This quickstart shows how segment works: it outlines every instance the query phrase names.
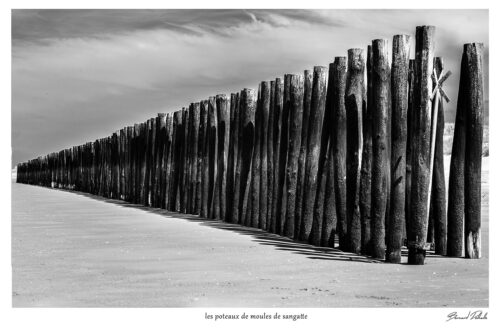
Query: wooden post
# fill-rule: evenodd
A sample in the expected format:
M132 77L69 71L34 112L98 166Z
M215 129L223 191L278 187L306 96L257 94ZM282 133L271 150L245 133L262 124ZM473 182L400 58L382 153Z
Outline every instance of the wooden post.
M297 179L298 160L301 140L304 94L304 75L290 75L290 92L289 115L289 127L288 153L286 171L286 187L287 191L286 200L286 215L283 227L283 235L290 238L294 238L295 226L295 222Z
M466 72L466 96L465 100L466 110L466 124L465 171L464 169L465 181L464 187L465 193L465 222L464 226L465 236L465 258L477 259L481 258L481 167L484 114L483 83L483 43L464 44L464 51L467 63Z
M258 227L263 230L267 230L268 194L268 136L270 105L270 82L266 81L261 81L261 90L260 115L261 119L260 130L260 148L260 163L261 161L260 177L259 220Z
M317 180L318 184L314 206L313 221L309 242L314 245L321 245L321 239L329 237L331 226L331 221L324 221L325 214L325 204L327 180L329 171L328 166L330 163L328 159L329 157L329 149L331 133L333 126L333 113L332 104L333 106L334 74L335 66L332 62L329 66L329 71L327 91L326 104L321 133L321 142L318 166ZM323 228L329 234L322 237ZM324 222L328 222L328 225L323 225Z
M229 134L228 153L227 174L226 201L226 212L224 217L224 221L228 222L232 222L232 216L234 193L235 192L234 187L235 162L237 159L237 147L238 123L236 113L238 111L236 106L237 104L237 94L232 93L230 99Z
M215 97L209 97L208 103L207 126L207 134L206 143L208 167L208 195L207 199L208 209L207 213L209 218L214 218L213 211L214 188L215 186L216 166L217 142L216 119L216 101Z
M367 53L367 106L362 118L363 128L363 146L361 172L360 187L360 208L361 230L361 254L370 255L372 247L371 242L371 220L372 210L371 206L372 176L373 147L372 142L372 129L373 119L372 115L373 111L373 76L372 72L373 64L373 57L372 46L368 44Z
M411 188L411 170L412 166L411 163L412 149L413 145L412 140L413 135L412 132L412 125L414 122L413 118L415 117L414 106L414 93L416 81L415 62L414 58L409 60L408 85L408 92L407 137L406 159L406 163L405 206L405 231L403 236L407 240L409 239L410 225L410 210Z
M256 106L256 100L255 91L252 89L242 89L240 97L241 137L235 179L235 204L233 207L233 221L238 221L238 223L243 224L242 216L247 207L244 206L244 195L247 187L247 183L249 176L253 151L253 144L255 132L255 126L254 126Z
M334 183L335 189L335 197L337 216L337 226L336 230L339 238L339 248L345 251L349 250L349 244L347 234L346 207L346 149L347 139L345 96L347 72L347 57L335 57L334 65L333 98L334 119L333 123L334 127L333 133L335 138L334 143L334 171L335 179Z
M307 139L310 109L311 105L313 78L313 70L304 70L304 83L303 116L302 120L300 148L298 161L297 184L296 194L295 215L295 223L294 238L297 238L300 232L300 228L302 217L302 211L304 187L305 165L307 149Z
M285 74L284 78L282 110L279 127L280 139L278 167L278 180L276 208L276 233L283 235L284 229L284 224L286 216L286 198L287 194L286 183L286 171L287 155L289 135L289 123L290 101L290 88L291 74Z
M362 147L362 119L363 109L366 105L364 86L364 79L365 61L362 49L348 49L348 69L346 83L345 101L347 134L346 135L346 214L347 226L348 248L349 252L359 253L361 249L361 226L359 204L359 194L361 163Z
M391 90L392 102L392 117L391 122L392 126L391 139L392 150L391 151L391 199L389 225L387 242L386 261L392 263L401 263L401 258L402 234L405 221L405 192L406 170L407 117L408 97L408 75L410 44L410 36L406 35L397 35L393 37L392 60Z
M181 167L181 159L182 139L183 135L182 120L182 111L175 111L173 117L173 130L172 153L172 163L171 182L172 182L170 190L171 191L170 202L170 211L177 211L178 208L179 196L180 174L182 170Z
M317 190L317 177L319 158L321 139L321 130L326 102L327 74L327 67L314 66L313 85L311 100L311 107L309 119L308 139L308 143L305 168L302 217L301 225L300 229L299 240L308 242L312 226L315 197Z
M164 162L166 166L164 172L165 182L164 180L165 202L164 204L166 209L169 209L170 205L170 196L172 181L171 182L172 162L172 152L173 148L172 144L173 138L173 113L168 113L166 120L166 139L164 155Z
M266 230L271 230L272 210L273 203L274 185L274 174L275 170L274 159L274 122L275 114L274 110L275 106L275 99L276 81L269 81L270 88L269 95L269 116L267 122L267 178L268 182L267 187L267 205L266 226Z
M412 139L414 143L412 154L412 171L410 209L410 237L408 241L408 246L409 252L408 259L408 263L420 265L424 264L426 252L426 241L428 217L427 205L429 185L430 169L431 102L432 86L431 76L433 68L434 48L434 39L435 27L431 26L419 26L416 30L416 78L415 101L415 122L412 126Z
M227 156L229 140L229 128L228 99L226 95L216 95L217 121L217 174L214 189L214 193L213 218L220 219L225 216L226 204L227 165Z
M280 169L279 165L280 159L281 136L283 112L283 100L284 86L283 79L279 78L276 78L275 88L274 109L273 139L274 143L274 152L273 156L274 172L273 198L272 203L271 223L270 228L270 232L275 233L281 233L277 221L279 215L281 211L278 207L278 198L281 197L281 190L279 181Z
M181 146L180 160L179 181L179 212L186 213L186 204L187 200L186 193L187 195L186 181L188 174L187 170L189 169L187 164L188 150L188 142L189 132L188 134L189 126L189 112L186 108L182 108L182 115L181 136L179 142Z
M208 217L208 193L209 189L208 176L208 153L207 142L208 120L208 100L204 100L200 106L200 119L199 142L198 150L200 155L198 155L200 168L199 172L200 176L200 217Z
M434 226L435 254L442 255L446 255L446 190L444 169L443 152L444 117L444 104L443 97L440 97L438 108L436 128L434 161L433 166L432 185L429 224ZM441 57L436 57L434 60L434 69L439 78L443 69L443 61Z
M261 157L262 122L263 122L262 115L262 107L261 86L259 86L255 119L255 134L253 144L254 149L253 150L252 160L251 177L250 204L250 219L251 221L250 226L257 228L259 227L260 210L260 190L261 180L260 182L262 164Z
M199 143L200 113L200 104L200 102L192 103L193 116L191 128L192 128L192 133L190 143L192 147L191 148L190 183L190 187L191 195L190 202L191 214L199 215L199 202L197 201L198 189L198 173L199 153L198 149Z
M466 75L468 63L465 50L462 56L458 96L451 157L450 163L448 205L447 246L447 256L454 257L460 257L463 255L464 245L464 198L465 194L464 191L465 173L466 129L465 125L466 119L466 102L467 80Z

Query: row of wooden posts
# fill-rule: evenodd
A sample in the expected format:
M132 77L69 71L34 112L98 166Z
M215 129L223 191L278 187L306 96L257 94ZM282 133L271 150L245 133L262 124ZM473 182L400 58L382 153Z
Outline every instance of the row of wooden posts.
M444 91L439 89L443 80L443 59L434 56L434 26L421 26L416 29L415 60L410 60L410 36L394 35L392 49L392 66L389 61L389 40L375 39L365 52L361 49L349 49L347 57L336 57L329 68L317 66L301 75L289 74L275 80L261 82L258 90L244 89L230 96L218 95L173 113L161 114L143 123L123 128L111 136L19 164L17 182L81 191L139 204L245 225L325 247L339 246L342 250L368 255L394 263L400 263L403 242L407 242L409 264L423 264L429 242L434 244L436 254L461 257L465 242L465 257L480 258L481 190L481 162L483 115L482 44L465 44L463 53L449 184L448 219L447 215L443 159ZM431 76L435 69L436 75L434 84Z

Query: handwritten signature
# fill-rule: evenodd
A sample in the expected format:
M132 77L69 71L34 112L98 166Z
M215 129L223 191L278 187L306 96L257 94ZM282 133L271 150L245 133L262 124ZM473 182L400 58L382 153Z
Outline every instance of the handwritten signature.
M487 319L488 312L484 312L480 310L475 310L477 311L469 311L467 315L458 315L457 312L453 312L447 315L448 318L447 321L454 320L482 320Z

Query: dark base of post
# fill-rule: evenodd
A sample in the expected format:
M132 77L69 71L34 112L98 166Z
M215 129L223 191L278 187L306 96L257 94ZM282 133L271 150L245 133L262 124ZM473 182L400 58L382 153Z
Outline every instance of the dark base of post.
M397 250L391 251L386 253L386 257L385 262L388 263L400 264L401 262L401 250L399 249Z
M408 264L411 265L424 265L424 263L426 255L426 250L424 249L412 247L408 249Z

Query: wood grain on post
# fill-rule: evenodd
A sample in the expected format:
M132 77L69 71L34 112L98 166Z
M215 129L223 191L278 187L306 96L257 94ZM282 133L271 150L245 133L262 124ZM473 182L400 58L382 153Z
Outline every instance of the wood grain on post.
M260 104L261 111L260 118L261 116L260 133L261 136L260 141L260 158L261 162L260 177L260 183L259 216L259 222L258 227L263 230L267 230L268 215L267 217L268 207L268 154L268 136L269 128L270 98L270 81L261 81L261 106Z
M262 114L262 108L261 85L259 86L255 118L255 132L253 144L254 149L253 149L251 173L251 181L250 186L251 186L249 199L250 211L250 222L249 226L256 228L259 228L260 206L260 191L261 163L262 165L261 156L262 122L263 121Z
M465 241L465 258L477 259L481 258L481 174L482 148L484 117L483 76L483 43L464 44L464 51L467 63L466 72L466 96L465 100L466 110L466 125L465 167L464 172L465 180L464 187L465 195L464 199L465 207L465 221L464 225Z
M440 255L446 255L446 234L447 230L446 209L446 187L445 182L443 145L444 125L444 98L441 96L439 101L436 126L436 134L432 181L431 200L429 219L429 226L434 225L434 232L435 254ZM434 68L439 78L443 70L443 61L441 57L436 57L434 60Z
M366 106L364 86L364 78L365 64L364 53L362 49L348 49L348 64L345 95L346 123L347 132L346 135L346 218L347 224L348 250L355 253L359 253L361 249L361 226L359 204L359 194L361 163L362 147L362 118L363 110Z
M237 94L232 93L230 98L229 127L228 157L227 168L227 177L226 198L225 196L226 204L226 212L224 217L224 221L228 222L232 222L232 214L234 193L235 162L237 159L237 136L238 130L236 114L237 110L236 106L237 100Z
M294 238L297 238L300 232L300 228L302 216L302 210L304 186L305 165L307 149L307 139L310 109L311 105L311 101L313 80L313 70L304 70L304 84L303 115L301 129L301 140L298 160L297 183L296 195L295 214L295 223Z
M427 209L430 174L431 118L431 105L432 83L431 76L433 69L435 27L431 26L419 26L416 30L416 50L415 55L416 73L415 100L415 107L412 128L412 138L414 145L412 148L412 169L410 211L410 236L408 240L408 264L424 265L426 253L426 239L427 233L428 213Z
M217 142L216 119L216 101L215 97L209 97L208 104L207 127L207 136L206 143L207 147L208 177L208 194L207 199L208 209L207 213L209 218L213 218L213 204L214 194L215 178L217 170L216 162Z
M274 185L274 174L275 170L274 159L274 122L275 114L274 110L275 104L275 93L276 81L270 81L269 112L267 127L267 174L268 174L267 178L268 182L267 189L267 205L266 230L271 230L272 210L273 203Z
M335 236L337 225L336 205L335 194L335 172L334 165L335 145L333 127L330 130L330 140L328 146L328 155L325 164L326 174L324 205L324 211L321 235L321 240L320 245L324 247L335 247Z
M313 85L311 100L311 106L309 119L308 140L305 169L303 199L302 218L299 236L299 240L308 242L312 226L315 197L317 190L317 177L321 139L321 131L326 101L327 79L327 67L314 66Z
M408 99L407 122L407 137L406 160L406 180L405 189L406 187L405 196L405 232L403 236L406 240L409 239L410 225L410 211L411 187L412 149L413 145L412 138L413 136L412 131L412 127L414 122L413 118L415 117L414 106L414 93L416 81L415 60L410 58L409 62L408 83Z
M329 143L331 135L333 118L333 110L331 106L333 104L334 74L334 70L335 66L332 62L329 66L329 70L327 90L325 109L323 122L321 132L321 141L319 158L318 163L318 170L317 179L318 185L314 204L313 221L309 242L314 245L320 245L321 243L323 227L325 209L326 185L329 169L328 171ZM329 227L325 229L329 234Z
M450 164L448 200L448 214L447 237L447 256L454 257L462 257L464 248L464 197L465 169L466 129L465 125L466 117L466 109L467 80L466 75L468 63L465 51L462 56L456 114L454 129L452 149Z
M276 233L283 235L284 229L284 224L286 216L286 198L287 194L286 183L286 169L289 133L289 123L290 101L290 88L291 74L285 74L284 78L283 93L283 106L281 114L281 120L279 132L280 132L280 140L278 166L278 189L276 205Z
M164 174L164 193L165 191L164 198L165 196L164 202L165 209L169 209L170 197L171 179L170 174L171 176L172 164L172 152L173 146L172 148L173 132L173 114L169 113L166 117L166 140L164 153L164 157L165 169L163 170Z
M278 197L281 196L280 191L282 190L279 185L279 162L281 142L281 135L283 112L283 104L284 84L282 78L276 78L275 83L274 113L273 137L274 145L273 163L274 165L274 177L273 194L271 218L270 232L275 233L281 233L277 223L278 216L281 211L278 207Z
M242 89L240 96L240 101L241 137L236 172L236 177L235 186L237 189L235 193L235 204L233 207L233 221L243 224L242 216L247 207L244 206L244 196L247 189L247 185L249 178L253 150L253 146L255 131L255 124L254 126L256 107L256 101L255 90L251 89Z
M373 76L372 72L373 64L373 57L372 46L368 44L367 53L367 105L364 112L362 121L363 125L363 146L361 170L360 189L360 207L361 229L361 254L370 255L372 247L371 242L371 218L372 210L371 206L372 176L373 147L372 143L373 139L372 130L373 119L372 115L373 111Z
M207 148L208 108L208 100L201 101L200 110L200 122L198 154L199 164L200 186L200 217L208 217L208 191L209 187L208 182L208 152Z
M187 143L188 134L189 123L188 125L189 118L188 115L189 113L187 109L183 107L182 110L182 117L181 134L179 142L181 146L180 150L179 163L180 164L179 171L179 212L186 213L186 202L187 197L185 196L187 191L186 184L188 166L187 168L188 142Z
M192 214L192 184L193 150L193 133L194 111L194 103L190 103L188 110L188 115L186 144L185 171L185 182L184 180L185 188L185 192L184 196L185 204L185 213Z
M346 156L347 132L345 99L345 95L347 72L347 57L336 57L334 63L334 78L333 83L334 89L333 93L334 125L334 169L335 181L334 179L336 208L337 214L337 226L336 230L339 238L339 248L345 251L349 249L348 245L346 213Z
M227 175L228 152L229 140L229 109L228 111L229 101L226 95L216 95L217 119L217 169L216 190L213 192L217 195L214 199L214 218L219 219L224 218L226 211L226 197Z
M286 200L286 216L283 225L283 235L290 238L294 238L295 226L295 211L297 183L298 160L301 141L302 123L303 113L304 91L304 75L290 75L290 82L289 124L288 153L286 171L286 187L287 191Z
M192 147L191 156L191 177L190 175L191 183L191 198L190 200L191 214L199 215L199 196L198 192L199 184L199 179L198 175L199 169L199 153L198 149L199 145L200 114L200 102L192 103L193 114L192 125L192 132L191 139L190 143Z
M389 225L387 241L386 261L392 263L401 263L401 250L403 234L403 226L405 223L405 202L406 160L407 128L408 86L408 73L410 46L410 36L406 35L397 35L393 37L392 60L391 90L392 102L392 116L391 121L392 131L391 146L392 144L391 157L391 199Z

